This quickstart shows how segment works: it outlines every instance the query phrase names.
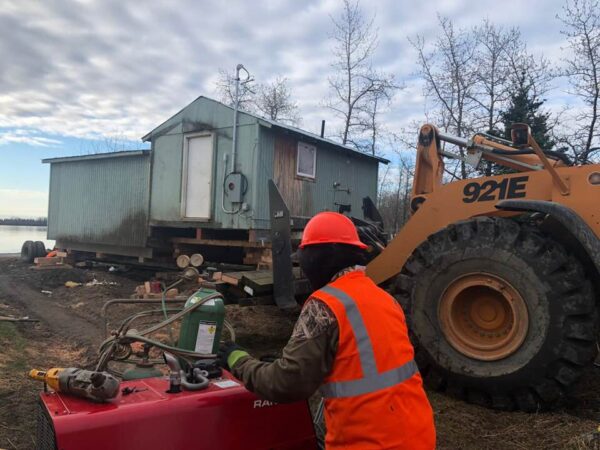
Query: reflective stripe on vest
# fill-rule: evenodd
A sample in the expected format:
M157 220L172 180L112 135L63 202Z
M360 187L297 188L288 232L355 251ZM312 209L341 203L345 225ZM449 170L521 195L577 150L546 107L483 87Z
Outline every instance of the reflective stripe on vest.
M377 370L373 347L362 317L355 302L350 296L340 289L327 285L320 290L338 299L343 305L357 344L359 358L363 374L363 378L349 381L331 382L321 386L320 390L323 396L328 398L351 397L370 393L399 384L412 377L418 370L415 361L411 360L396 368L380 373Z

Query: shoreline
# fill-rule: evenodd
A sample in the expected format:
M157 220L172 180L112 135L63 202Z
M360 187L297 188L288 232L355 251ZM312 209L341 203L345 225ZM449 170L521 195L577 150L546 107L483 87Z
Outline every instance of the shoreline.
M17 223L19 224L13 223L6 223L0 222L0 226L15 226L34 227L38 227L47 228L47 224L35 224Z

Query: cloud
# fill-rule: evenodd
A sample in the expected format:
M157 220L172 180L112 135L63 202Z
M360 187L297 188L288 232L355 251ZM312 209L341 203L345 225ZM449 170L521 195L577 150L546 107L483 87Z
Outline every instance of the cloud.
M117 0L83 0L75 2L25 2L21 0L7 0L0 11L0 60L4 62L0 76L0 128L37 130L46 136L5 134L0 142L26 142L40 146L57 144L52 136L70 136L95 139L115 135L138 139L199 95L215 95L215 77L220 67L233 69L238 62L244 63L259 82L280 75L288 77L297 98L306 129L317 131L323 118L327 119L329 132L338 125L323 105L328 93L327 78L331 73L330 15L339 15L341 0L309 0L302 2L277 0L247 1L196 0L132 2ZM553 18L563 2L509 0L499 3L494 1L438 0L424 7L422 3L379 0L362 3L366 13L375 13L380 41L374 63L406 83L407 88L397 96L384 118L389 128L405 127L414 120L425 119L421 82L413 77L415 56L406 38L420 33L431 39L439 32L435 11L453 18L463 28L478 25L485 16L500 24L520 26L531 47L555 61L560 57L560 24Z
M46 192L24 190L0 189L0 218L13 217L28 218L47 217L48 193Z
M61 140L50 138L43 136L39 136L40 131L36 130L16 129L9 131L0 131L0 146L10 144L24 144L36 147L55 147L63 143Z

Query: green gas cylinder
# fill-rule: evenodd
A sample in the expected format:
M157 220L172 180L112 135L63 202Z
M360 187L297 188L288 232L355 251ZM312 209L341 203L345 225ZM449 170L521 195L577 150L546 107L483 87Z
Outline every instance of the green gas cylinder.
M211 353L217 353L219 346L225 314L224 300L220 297L208 300L208 301L184 317L181 326L178 347L184 349L206 354ZM214 295L218 291L202 288L189 297L184 307L187 308L210 295Z

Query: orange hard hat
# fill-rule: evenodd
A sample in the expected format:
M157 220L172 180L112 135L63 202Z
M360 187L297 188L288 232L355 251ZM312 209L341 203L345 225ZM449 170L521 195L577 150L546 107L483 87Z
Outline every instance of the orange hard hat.
M360 241L357 231L352 221L347 217L341 214L333 212L321 212L311 218L304 229L301 242L298 248L304 248L305 246L322 244L337 243L356 246L362 249L367 248L367 245Z

